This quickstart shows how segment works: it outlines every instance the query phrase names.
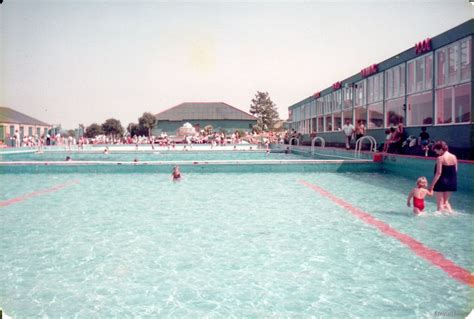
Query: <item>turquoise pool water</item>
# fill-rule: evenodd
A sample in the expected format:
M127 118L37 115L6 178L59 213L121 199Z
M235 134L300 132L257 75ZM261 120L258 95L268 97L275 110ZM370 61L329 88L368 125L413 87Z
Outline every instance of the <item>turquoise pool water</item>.
M293 153L287 154L280 151L273 151L267 154L265 151L173 151L159 151L155 152L133 151L114 151L108 154L86 151L82 152L78 151L71 152L61 151L47 151L41 154L35 153L0 154L0 161L64 161L66 156L70 156L74 161L112 161L116 162L125 161L132 161L136 159L140 161L196 161L219 160L284 160L307 159L342 159L337 156L317 155L312 157L299 155Z
M414 217L406 204L406 196L415 181L388 174L361 172L335 173L300 172L286 173L221 173L203 174L183 171L184 180L172 183L168 174L3 174L0 189L1 202L18 197L25 199L0 208L2 229L0 233L0 300L4 311L15 318L48 317L295 317L435 317L436 312L451 312L462 318L472 307L473 288L457 281L394 239L365 224L328 199L302 184L301 180L317 185L435 250L472 273L474 269L473 236L474 232L473 205L470 194L459 192L453 195L453 206L459 212L454 216L436 215L434 199L427 200L427 217ZM57 190L27 198L21 197L32 192L70 182L78 182Z

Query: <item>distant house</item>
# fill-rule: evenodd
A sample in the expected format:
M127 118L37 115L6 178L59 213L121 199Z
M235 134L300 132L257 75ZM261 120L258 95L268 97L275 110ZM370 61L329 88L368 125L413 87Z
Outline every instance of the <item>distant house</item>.
M17 129L20 134L20 138L23 138L23 136L33 136L35 135L42 136L47 134L49 129L51 129L52 125L41 121L7 107L0 107L0 140L3 140L5 144L9 144L10 139L14 134Z
M177 130L187 122L193 125L197 131L203 130L206 125L211 125L215 131L219 132L223 130L230 132L237 130L251 131L253 126L257 123L257 118L252 115L223 102L191 102L189 103L182 103L155 115L157 119L157 124L155 130L155 134L161 132L165 132L171 135L175 134Z

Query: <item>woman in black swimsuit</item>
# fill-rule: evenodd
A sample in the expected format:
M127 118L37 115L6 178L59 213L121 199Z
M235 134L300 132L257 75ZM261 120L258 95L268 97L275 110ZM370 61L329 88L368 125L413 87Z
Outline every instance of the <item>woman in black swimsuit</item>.
M448 152L448 145L443 141L438 141L433 147L434 152L439 155L436 162L435 173L430 189L434 191L436 195L438 211L446 210L449 212L453 212L449 200L452 192L457 191L457 160L456 156Z

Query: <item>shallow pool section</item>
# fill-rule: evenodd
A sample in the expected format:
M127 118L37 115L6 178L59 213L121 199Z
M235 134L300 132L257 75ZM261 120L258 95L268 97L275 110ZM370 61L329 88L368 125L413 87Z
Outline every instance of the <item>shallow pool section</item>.
M2 226L0 237L0 298L4 311L14 318L47 317L282 317L435 317L436 312L453 312L466 315L472 308L473 287L459 282L435 265L417 255L405 245L356 218L345 209L301 182L316 185L425 245L472 273L474 269L473 236L474 232L473 205L470 195L460 192L453 194L453 205L458 212L455 216L436 214L434 199L427 200L427 216L415 217L406 205L407 192L413 187L413 181L398 176L371 172L320 173L316 172L274 173L208 173L184 172L181 182L171 182L169 174L3 174L0 186L1 204Z

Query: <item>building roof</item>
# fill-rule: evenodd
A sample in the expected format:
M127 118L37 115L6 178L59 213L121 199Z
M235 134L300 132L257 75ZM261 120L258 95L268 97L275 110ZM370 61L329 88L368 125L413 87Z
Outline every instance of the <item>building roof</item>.
M254 121L258 119L254 116L234 107L222 102L185 102L168 109L155 115L158 121L163 120L173 121L194 120L249 120Z
M0 123L24 124L43 126L52 126L49 124L41 121L19 112L7 107L0 107Z

